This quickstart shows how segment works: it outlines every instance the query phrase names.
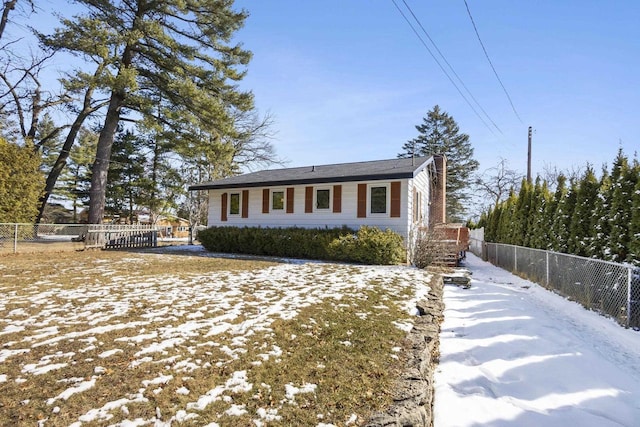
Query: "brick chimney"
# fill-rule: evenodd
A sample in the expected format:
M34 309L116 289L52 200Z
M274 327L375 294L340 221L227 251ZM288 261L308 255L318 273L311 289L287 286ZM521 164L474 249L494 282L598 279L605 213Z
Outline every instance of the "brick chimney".
M445 223L446 221L446 193L447 161L445 155L434 155L433 157L435 169L435 176L431 177L433 185L432 188L430 212L429 221L429 226Z

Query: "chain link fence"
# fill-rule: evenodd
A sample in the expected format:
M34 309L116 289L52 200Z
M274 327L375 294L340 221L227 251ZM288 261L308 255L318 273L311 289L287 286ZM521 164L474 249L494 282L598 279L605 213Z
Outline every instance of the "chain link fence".
M84 248L84 244L81 239L81 236L86 233L87 226L82 224L28 224L0 223L0 254L5 253L33 252L69 250L78 250Z
M478 252L478 246L472 247L472 251L477 255L497 266L530 280L602 314L613 318L624 327L640 328L640 268L627 265L553 252L510 245L485 242Z

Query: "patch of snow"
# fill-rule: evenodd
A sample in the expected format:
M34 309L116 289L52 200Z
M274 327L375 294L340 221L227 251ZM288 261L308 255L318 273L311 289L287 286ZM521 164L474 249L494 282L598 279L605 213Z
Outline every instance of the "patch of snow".
M473 272L470 290L446 286L444 295L445 311L441 328L440 363L435 374L435 426L475 427L481 425L511 426L542 425L549 427L576 425L589 427L637 425L640 413L637 396L640 396L640 333L622 328L614 322L529 281L522 279L468 254L466 263Z
M97 356L102 359L107 358L115 354L123 352L123 350L119 349L114 349L103 352Z
M81 382L77 385L69 388L59 394L55 397L47 400L47 405L52 405L56 401L61 399L66 400L73 395L79 393L83 392L90 389L94 387L96 382L96 377L92 377L90 380Z

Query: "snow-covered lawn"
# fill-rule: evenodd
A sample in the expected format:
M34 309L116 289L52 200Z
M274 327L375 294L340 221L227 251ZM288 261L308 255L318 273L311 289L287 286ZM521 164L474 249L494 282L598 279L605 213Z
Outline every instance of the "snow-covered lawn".
M246 260L218 260L187 253L167 254L135 253L50 254L42 258L0 257L0 425L57 426L105 425L124 426L189 426L344 425L361 423L369 412L389 403L388 385L402 362L399 347L415 316L415 300L428 292L429 274L409 267L380 267L314 263L263 263Z
M466 264L473 272L472 288L466 290L451 286L445 286L445 320L442 325L440 364L435 375L435 427L510 427L539 426L552 427L579 426L583 427L640 426L640 332L623 329L614 322L529 282L490 265L470 254Z

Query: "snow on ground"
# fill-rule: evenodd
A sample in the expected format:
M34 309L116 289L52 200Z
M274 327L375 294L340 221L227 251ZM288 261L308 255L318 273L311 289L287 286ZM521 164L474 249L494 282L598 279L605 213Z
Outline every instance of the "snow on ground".
M98 285L58 286L53 275L44 287L40 283L26 285L27 295L3 291L0 284L0 335L19 332L21 339L4 343L0 349L0 383L28 384L45 373L67 385L61 393L46 396L44 406L52 415L51 423L55 424L54 415L65 411L65 402L99 386L110 373L106 367L127 350L133 356L123 365L114 365L109 369L148 370L149 375L139 383L137 393L118 396L109 401L96 401L92 409L76 415L72 426L110 421L117 413L126 418L119 425L147 425L166 426L198 418L198 413L214 402L227 403L225 413L232 416L246 413L248 409L233 402L233 396L256 392L271 385L251 384L245 370L229 372L227 379L210 387L205 394L193 393L189 388L189 376L210 368L212 363L223 367L248 352L258 365L272 359L277 363L283 350L268 341L258 348L250 341L262 332L272 331L272 323L279 319L294 319L302 308L331 299L355 305L369 291L383 286L390 298L399 298L409 288L415 295L405 301L408 319L415 313L415 302L428 291L429 274L421 270L399 266L370 266L336 265L297 261L254 271L210 272L189 277L160 276L135 280L112 273L107 265L97 267L104 280ZM188 396L188 402L172 414L157 414L155 419L128 419L129 405L147 401L171 386L177 396ZM292 378L286 386L286 399L277 406L261 408L253 416L255 424L259 426L278 419L279 406L295 404L300 394L315 393L317 386ZM89 364L85 377L67 378L66 372L75 361ZM203 347L218 351L219 359L204 360L194 356ZM45 353L38 363L25 364L18 359L36 350ZM19 376L6 375L2 363L17 361L21 370ZM216 342L223 334L233 337L230 346ZM80 350L65 354L59 350L74 343ZM389 310L382 303L374 310ZM131 268L141 260L133 256ZM39 425L49 425L45 418Z
M640 426L640 332L624 329L612 321L548 291L534 283L524 280L469 254L466 264L473 273L472 289L463 289L450 284L445 287L445 318L441 329L440 363L435 376L435 401L434 414L436 427L468 427L579 426L583 427Z

